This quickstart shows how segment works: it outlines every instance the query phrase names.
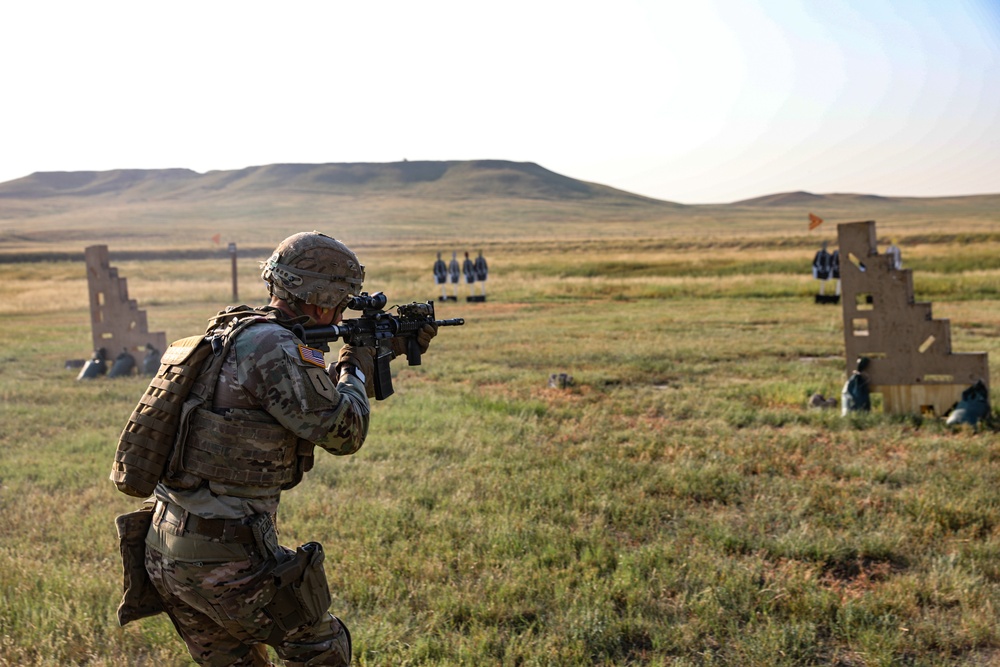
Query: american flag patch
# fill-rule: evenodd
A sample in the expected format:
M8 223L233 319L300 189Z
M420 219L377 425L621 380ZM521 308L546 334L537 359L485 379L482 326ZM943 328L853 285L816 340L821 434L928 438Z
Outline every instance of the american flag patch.
M303 345L299 345L298 347L300 355L303 361L324 368L326 367L325 358L322 351Z

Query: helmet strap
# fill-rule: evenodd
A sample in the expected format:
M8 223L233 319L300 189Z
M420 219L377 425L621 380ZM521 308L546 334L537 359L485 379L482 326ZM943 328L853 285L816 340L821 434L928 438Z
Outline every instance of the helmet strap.
M284 299L290 310L298 317L305 317L313 319L303 312L301 305L305 302L301 302L297 299L293 298Z

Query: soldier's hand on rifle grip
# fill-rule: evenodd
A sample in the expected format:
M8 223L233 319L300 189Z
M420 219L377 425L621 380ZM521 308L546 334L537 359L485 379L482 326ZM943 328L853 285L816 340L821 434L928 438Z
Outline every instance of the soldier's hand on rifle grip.
M357 367L365 376L366 394L370 398L375 395L374 385L375 363L375 348L366 346L344 345L340 351L338 361L334 368L336 376L333 381L338 381L344 367L351 365Z
M432 338L436 336L438 332L438 325L427 323L417 333L416 340L422 354L427 352Z
M432 338L436 336L438 332L438 326L427 322L415 333L415 339L421 354L425 354L428 349ZM407 338L400 336L391 338L390 344L394 357L399 357L407 354Z

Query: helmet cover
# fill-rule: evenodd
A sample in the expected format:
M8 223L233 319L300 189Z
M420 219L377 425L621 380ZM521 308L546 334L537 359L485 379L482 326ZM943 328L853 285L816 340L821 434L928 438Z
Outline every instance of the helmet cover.
M325 308L335 308L344 303L349 296L359 294L364 278L364 267L353 252L341 242L317 231L294 234L279 244L269 259L261 264L262 271L261 276L272 295L287 300L295 300Z

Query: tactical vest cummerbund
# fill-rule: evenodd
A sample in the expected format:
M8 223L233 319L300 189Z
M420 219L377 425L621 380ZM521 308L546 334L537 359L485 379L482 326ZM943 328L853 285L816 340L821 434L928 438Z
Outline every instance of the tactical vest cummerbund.
M297 437L277 422L255 421L224 416L199 407L192 416L187 438L184 445L183 470L209 481L255 487L283 487L296 480L297 454Z

